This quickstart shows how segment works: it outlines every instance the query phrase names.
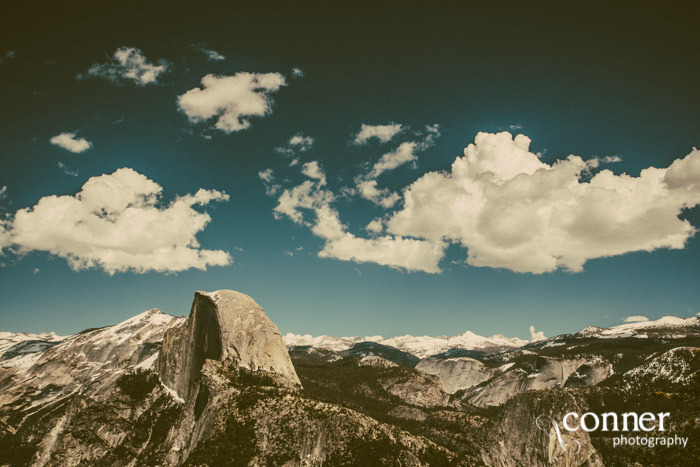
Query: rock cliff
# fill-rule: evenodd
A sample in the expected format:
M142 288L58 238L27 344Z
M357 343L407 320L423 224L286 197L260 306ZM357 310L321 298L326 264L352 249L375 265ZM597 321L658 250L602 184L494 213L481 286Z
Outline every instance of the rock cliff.
M268 318L261 307L250 297L241 293L229 290L222 290L211 293L196 292L189 317L187 322L171 329L165 334L158 363L158 370L161 382L181 399L186 400L192 395L199 380L202 366L206 360L228 362L252 371L263 370L277 375L285 382L293 386L300 384L278 328Z

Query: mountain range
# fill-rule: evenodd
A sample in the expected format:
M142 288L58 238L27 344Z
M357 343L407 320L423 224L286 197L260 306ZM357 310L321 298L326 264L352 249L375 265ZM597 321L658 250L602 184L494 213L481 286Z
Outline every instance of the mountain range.
M281 466L464 465L511 466L694 465L700 450L693 442L700 433L700 319L670 317L606 328L588 327L576 333L529 341L497 335L484 338L468 331L456 337L345 337L282 335L252 298L235 291L196 292L189 317L174 317L152 309L113 326L86 330L72 336L0 332L0 465L163 465L260 465ZM687 448L613 447L613 433L577 431L568 434L582 447L575 453L560 449L554 434L537 428L538 415L557 418L568 412L609 411L670 412L669 434L690 438Z

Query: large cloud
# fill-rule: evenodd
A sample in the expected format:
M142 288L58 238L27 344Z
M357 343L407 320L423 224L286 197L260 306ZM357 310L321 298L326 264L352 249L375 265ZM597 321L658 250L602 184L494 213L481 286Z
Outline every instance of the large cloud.
M151 84L156 84L159 76L166 72L170 65L165 59L160 59L157 65L148 61L140 49L132 47L123 46L115 51L113 55L113 61L106 63L96 63L91 66L87 72L87 76L101 77L115 84L122 84L126 82L131 82L138 86L145 86ZM79 79L84 77L84 75L78 75Z
M201 81L202 87L192 89L178 97L178 106L193 124L215 119L214 127L226 133L240 131L251 127L249 117L262 117L270 113L272 101L270 94L277 91L287 84L284 76L278 73L264 73L264 74L241 72L231 76L218 76L210 74L203 77Z
M636 177L600 168L600 164L619 162L619 158L584 159L574 155L548 165L530 150L529 137L502 132L497 134L479 133L447 172L428 172L403 190L399 208L383 218L372 220L366 229L375 236L365 239L356 237L340 222L334 194L323 184L312 179L282 192L276 211L277 216L286 215L295 222L309 226L326 243L318 255L346 260L373 262L389 266L432 273L440 271L439 264L449 243L456 243L466 248L468 264L481 267L503 268L522 273L545 273L561 269L579 273L588 260L662 248L681 249L696 230L688 221L678 218L683 210L700 204L700 151L694 150L665 169L647 168ZM379 202L390 193L378 188L366 174L357 178L359 195ZM312 218L304 218L304 212L312 212Z
M50 143L74 153L81 153L93 147L92 143L84 138L78 138L75 133L69 132L63 132L51 138Z
M325 245L318 255L324 258L333 258L358 262L369 262L412 271L439 272L438 264L444 253L445 244L441 242L432 242L389 235L367 239L357 237L347 231L347 227L341 223L338 213L331 205L336 196L329 190L325 189L326 177L316 160L304 165L303 172L309 179L297 186L283 191L274 212L277 218L286 216L296 223L309 226L314 234L325 241ZM311 212L311 220L304 220L306 211Z
M66 259L73 270L98 267L110 274L125 271L143 273L148 271L175 272L192 268L203 269L211 265L226 265L231 263L231 257L225 251L201 249L196 236L211 220L207 213L196 210L194 206L204 206L213 201L226 201L230 196L216 190L199 189L194 195L179 196L163 207L159 201L162 189L160 185L130 168L122 168L113 173L90 178L76 195L42 197L35 206L17 211L13 218L0 225L0 246L11 246L20 254L31 251L44 251Z
M455 161L450 172L429 172L404 190L403 209L390 216L386 223L389 233L426 239L434 242L444 240L461 244L468 249L468 263L474 266L505 268L518 272L542 273L562 269L579 273L589 259L613 256L635 251L650 251L660 248L680 249L696 230L689 222L678 217L683 209L700 203L700 151L695 150L683 159L675 161L669 169L647 168L638 177L602 170L586 181L581 177L599 164L597 159L587 162L575 155L548 165L529 150L530 139L523 135L513 137L508 132L496 134L479 133L476 138Z

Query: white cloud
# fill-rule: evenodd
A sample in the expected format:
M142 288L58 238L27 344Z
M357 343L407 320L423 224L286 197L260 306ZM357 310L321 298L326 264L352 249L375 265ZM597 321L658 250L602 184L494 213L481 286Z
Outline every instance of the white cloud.
M65 174L71 176L78 176L80 172L76 169L72 169L67 166L61 162L59 161L57 165L60 170Z
M2 186L0 189L0 199L4 199L7 195L7 186Z
M396 235L416 237L436 242L441 240L460 244L468 250L467 263L473 266L505 268L518 272L542 273L563 269L578 273L589 259L614 256L634 251L652 251L659 248L681 249L696 230L689 222L678 218L682 210L700 204L700 151L695 150L683 159L677 160L667 169L648 168L642 171L638 177L602 170L584 182L580 176L591 168L582 158L572 155L549 166L529 151L530 139L523 135L513 137L506 132L496 134L480 133L453 164L450 172L428 172L404 190L403 209L395 213L386 221L387 231Z
M274 212L276 218L286 216L296 223L310 227L313 234L325 241L323 249L318 253L319 257L358 262L369 262L412 271L420 270L432 273L439 272L438 261L442 257L445 246L442 242L433 243L390 235L368 239L359 238L347 231L347 227L340 222L338 213L330 204L336 199L332 192L324 188L325 182L325 174L321 177L314 177L291 189L285 189L280 196ZM305 174L316 173L317 164L309 167L305 166ZM311 220L305 220L304 211L311 211Z
M585 160L574 154L550 164L541 161L538 154L530 152L530 138L501 131L497 134L479 133L448 171L428 172L402 190L400 207L364 227L374 236L368 239L355 237L341 221L334 204L336 197L326 186L326 176L316 163L304 165L303 172L312 178L280 193L275 217L286 216L299 224L308 226L314 234L326 242L319 256L359 262L372 262L413 271L440 272L439 264L449 243L466 248L466 264L479 267L505 268L515 272L540 274L561 269L579 273L588 260L662 248L681 249L697 229L679 217L683 210L700 204L700 151L695 149L685 157L674 161L667 169L647 168L637 176L614 173L608 169L594 171L598 159ZM355 178L356 187L340 189L345 197L358 195L390 209L395 203L392 190L379 188L373 176L390 169L392 158L385 158L370 168L368 173ZM413 144L428 145L425 140Z
M258 172L258 176L263 182L265 189L266 194L269 196L275 195L281 188L281 185L275 183L275 177L272 169L269 168L262 171Z
M532 324L529 329L530 333L530 341L533 342L542 340L547 339L542 331L535 331L535 328Z
M607 163L617 163L622 162L622 158L620 156L614 155L616 156L607 156L602 159L602 162Z
M363 198L369 200L386 209L393 207L400 198L398 194L386 189L379 189L376 178L386 172L394 169L412 161L414 166L417 159L416 153L425 150L434 144L434 140L440 135L438 125L426 126L427 134L424 139L417 141L402 142L396 149L385 154L374 164L368 173L355 178L355 183L357 188L356 192Z
M310 161L312 162L305 163L302 167L302 173L308 177L314 179L319 180L320 185L326 185L326 178L325 174L319 165L317 161Z
M227 133L244 130L251 126L249 117L263 117L272 112L272 100L270 94L277 91L286 84L284 76L278 73L255 73L241 72L231 76L218 76L210 74L203 77L201 81L202 87L192 89L178 97L178 107L188 118L191 123L198 123L215 119L214 128Z
M375 234L380 233L383 229L383 223L382 219L378 218L376 218L369 222L365 228L367 231Z
M314 141L313 137L306 136L301 133L299 133L290 138L289 143L288 141L289 146L301 152L309 151L313 145Z
M371 201L387 209L393 207L400 198L398 194L387 189L386 188L382 189L377 188L377 181L373 179L361 179L361 178L356 181L357 193L363 198Z
M148 61L140 49L132 47L123 46L114 52L112 61L107 63L95 63L88 69L87 74L89 76L101 77L115 84L122 84L129 81L138 86L144 86L150 84L156 84L159 76L166 72L170 65L167 61L163 59L159 60L157 65ZM84 75L78 75L79 79L84 78Z
M92 143L84 138L77 138L75 133L71 132L63 132L51 138L50 143L74 153L81 153L93 147Z
M378 162L375 163L369 175L372 178L376 178L385 172L396 168L404 164L417 160L417 157L415 153L417 146L417 142L403 142L399 147L392 151L383 155Z
M353 143L359 145L368 143L370 139L375 138L382 143L386 143L402 131L404 127L400 124L391 123L384 125L372 125L362 124L360 130L356 135Z
M623 319L623 322L628 323L641 322L645 322L650 320L647 317L639 315L633 315L627 317Z
M0 247L11 245L19 255L31 251L45 251L65 259L73 270L100 268L109 273L129 271L144 273L149 271L174 272L195 268L204 270L207 266L231 264L232 259L226 251L201 249L195 235L204 229L211 219L207 213L196 210L194 206L204 206L213 201L226 201L230 196L216 190L199 189L194 195L179 196L165 206L160 204L161 186L130 168L122 168L113 173L90 178L76 195L48 196L41 198L35 206L19 210L0 227Z
M223 61L227 58L215 50L206 48L203 44L196 44L192 46L196 50L200 52L210 61Z
M314 137L306 136L300 132L290 138L285 145L276 147L275 147L273 151L291 158L299 152L305 152L311 149L315 141ZM296 165L299 160L294 160L291 165Z
M292 78L301 78L305 77L305 73L303 69L299 67L294 67L293 69L292 67L291 74Z

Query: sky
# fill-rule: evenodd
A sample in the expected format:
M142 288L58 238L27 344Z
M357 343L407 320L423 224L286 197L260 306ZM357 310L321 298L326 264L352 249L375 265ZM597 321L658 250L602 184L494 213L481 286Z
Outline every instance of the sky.
M700 99L697 25L700 7L686 3L608 2L553 6L540 2L439 2L414 6L395 2L289 3L259 2L208 2L185 9L166 4L97 6L80 2L57 2L3 13L0 45L0 330L68 333L116 323L150 308L186 316L195 290L233 289L253 296L283 333L341 336L495 334L530 338L530 326L547 336L669 315L691 317L700 312L700 208Z

